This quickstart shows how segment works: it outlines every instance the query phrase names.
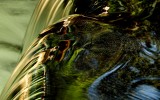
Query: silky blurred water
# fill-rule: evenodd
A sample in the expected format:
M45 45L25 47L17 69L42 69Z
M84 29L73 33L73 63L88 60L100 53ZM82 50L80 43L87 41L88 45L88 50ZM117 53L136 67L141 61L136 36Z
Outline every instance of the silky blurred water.
M145 1L132 1L128 2L99 0L91 0L92 2L81 1L77 0L74 1L70 0L67 1L63 0L41 0L38 5L31 20L24 39L23 50L22 56L18 64L1 94L0 99L5 100L29 100L41 99L50 100L54 99L57 100L133 100L160 100L160 95L159 85L160 81L159 74L159 58L160 54L159 29L159 23L156 22L160 20L157 13L159 10L160 1L155 0L149 3ZM18 51L22 51L21 47L19 47ZM144 10L141 10L143 6Z
M0 0L0 56L0 93L1 91L9 77L16 65L18 61L21 54L22 46L23 39L29 22L30 18L31 17L35 7L38 2L38 0Z

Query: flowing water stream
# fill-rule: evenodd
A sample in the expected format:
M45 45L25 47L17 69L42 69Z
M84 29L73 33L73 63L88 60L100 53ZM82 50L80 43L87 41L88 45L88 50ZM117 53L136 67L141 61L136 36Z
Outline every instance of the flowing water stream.
M19 60L21 54L23 38L27 27L27 25L32 13L33 13L37 0L0 0L0 56L0 94L6 82L16 66L16 65Z
M117 1L107 0L45 0L47 1L41 0L38 5L33 15L24 40L24 44L22 56L19 63L15 69L1 95L0 100L160 100L160 61L159 56L160 58L159 23L160 20L159 15L160 0L154 0L150 1L144 0L135 0L126 2L122 0Z

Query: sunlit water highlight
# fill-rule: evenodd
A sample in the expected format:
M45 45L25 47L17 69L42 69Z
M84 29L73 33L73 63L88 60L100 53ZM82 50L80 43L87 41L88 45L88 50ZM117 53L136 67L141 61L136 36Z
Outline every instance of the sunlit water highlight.
M160 52L159 29L156 27L151 27L157 22L152 19L160 20L159 17L155 17L155 12L152 13L154 14L142 16L142 20L136 20L137 18L141 18L141 16L128 13L110 13L104 16L101 13L88 11L90 15L80 13L82 9L79 8L80 5L69 6L65 6L76 12L67 12L66 17L61 19L62 16L56 18L57 13L62 4L68 5L72 2L66 2L55 0L50 8L54 10L45 15L47 17L41 22L41 14L31 19L31 26L29 30L31 34L27 33L26 38L26 42L23 54L21 59L5 87L0 97L3 100L42 100L40 99L49 100L120 100L160 100L160 72L159 67L160 59L159 61ZM155 3L160 5L158 1L153 3L154 11L159 9L155 7ZM44 8L40 7L34 12L42 10L42 16L44 12ZM44 27L52 23L54 23L43 30ZM44 6L50 1L42 2L45 5L41 5ZM93 8L97 6L94 2ZM40 27L39 22L43 23ZM34 19L37 17L38 21ZM60 11L62 15L63 11ZM33 20L35 24L32 23Z

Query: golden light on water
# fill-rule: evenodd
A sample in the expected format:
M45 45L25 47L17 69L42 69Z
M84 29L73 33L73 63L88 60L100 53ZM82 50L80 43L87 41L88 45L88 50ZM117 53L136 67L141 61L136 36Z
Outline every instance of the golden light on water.
M31 84L31 79L32 81L31 76L31 74L26 74L22 80L21 81L21 94L20 92L21 96L20 95L19 100L26 100L24 99L28 98L29 94L29 87Z
M159 35L159 26L160 18L154 14L157 10L159 12L160 2L156 1L149 4L145 0L141 2L136 3L132 1L131 2L106 0L93 0L93 2L88 2L88 0L80 1L82 0L71 0L67 1L63 0L41 0L38 5L34 13L28 28L26 35L22 56L17 66L5 87L0 97L0 100L46 100L50 99L59 100L107 100L125 100L123 99L130 100L140 99L142 100L151 99L159 100L160 96L159 83L160 83L159 72L160 44L158 37ZM137 8L142 7L140 6L146 7L144 11L136 12ZM153 8L155 2L159 4L158 8ZM131 8L129 5L135 6Z
M111 8L107 6L102 9L105 11L98 15L102 16L106 16L108 14L108 10Z

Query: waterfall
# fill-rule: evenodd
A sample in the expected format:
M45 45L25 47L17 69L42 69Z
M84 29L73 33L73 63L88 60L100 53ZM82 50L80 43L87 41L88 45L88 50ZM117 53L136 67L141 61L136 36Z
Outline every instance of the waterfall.
M35 5L38 2L29 0L26 1L22 0L0 0L0 56L0 92L1 92L10 75L18 62L21 55L22 48L22 44L24 36L27 26L29 20L31 15L33 12Z
M160 100L160 90L159 85L160 81L159 58L160 54L159 29L159 10L160 4L158 0L148 2L144 1L133 1L127 2L107 0L56 0L41 0L38 4L32 17L25 36L22 55L19 62L0 96L0 100L135 100L139 99L144 100Z

